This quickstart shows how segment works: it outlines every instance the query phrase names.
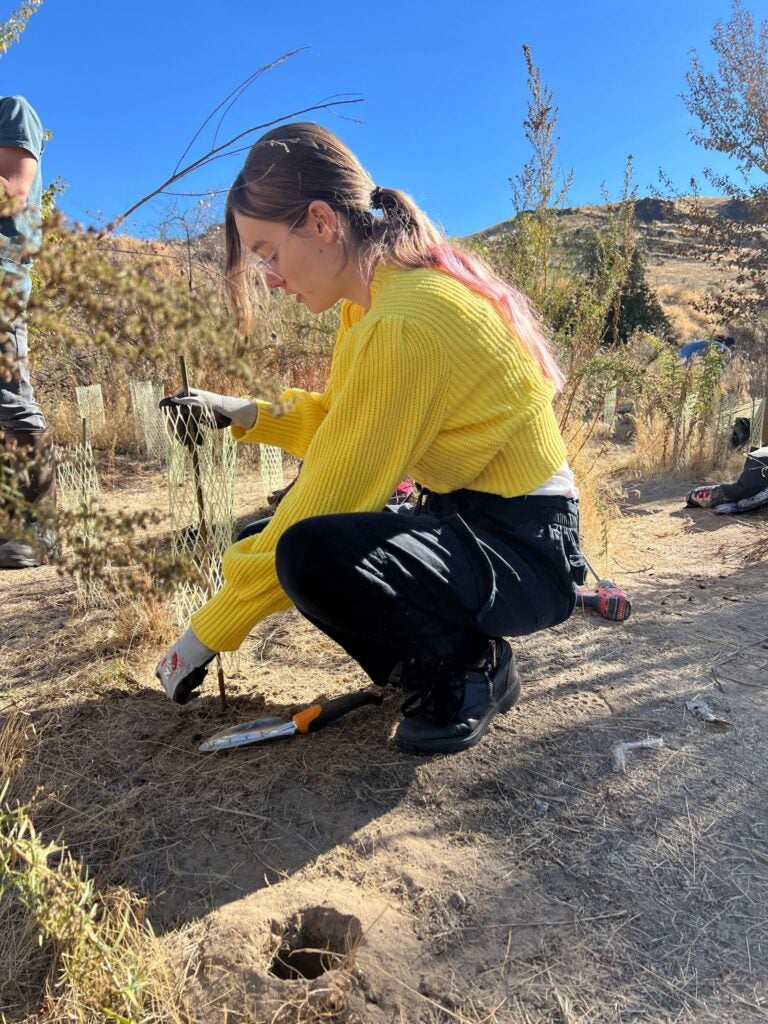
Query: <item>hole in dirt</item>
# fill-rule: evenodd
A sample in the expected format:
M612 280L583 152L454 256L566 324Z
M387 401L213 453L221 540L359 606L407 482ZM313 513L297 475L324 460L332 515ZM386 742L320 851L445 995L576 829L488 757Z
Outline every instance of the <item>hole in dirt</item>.
M331 969L340 967L350 951L361 942L363 934L361 922L355 916L341 913L332 908L324 907L309 907L297 912L286 922L272 922L273 953L269 971L271 975L284 980L313 980Z

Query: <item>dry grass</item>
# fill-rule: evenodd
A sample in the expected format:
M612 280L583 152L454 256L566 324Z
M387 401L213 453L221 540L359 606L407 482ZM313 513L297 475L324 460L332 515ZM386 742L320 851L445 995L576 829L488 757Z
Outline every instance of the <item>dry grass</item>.
M732 428L737 417L753 418L755 407L751 394L755 392L755 364L742 357L735 358L722 369L717 361L694 360L684 368L671 350L663 350L659 356L646 367L644 390L636 397L633 408L634 439L629 456L623 464L626 472L645 478L723 478L729 465L734 468L739 460L730 446Z
M688 287L673 283L659 285L656 290L660 302L671 324L675 336L683 343L699 338L706 338L720 332L722 325L710 317L703 309L705 294Z
M28 716L14 712L5 719L0 735L0 763L10 768L0 799L0 864L3 868L0 896L0 991L6 1020L91 1021L102 1017L143 1022L179 1022L175 1009L184 972L170 959L145 921L144 903L121 886L97 889L65 847L39 837L31 816L42 803L41 816L45 816L45 789L52 790L35 754L44 743L46 730L57 726L53 715L33 726ZM19 797L26 797L26 807L20 805Z

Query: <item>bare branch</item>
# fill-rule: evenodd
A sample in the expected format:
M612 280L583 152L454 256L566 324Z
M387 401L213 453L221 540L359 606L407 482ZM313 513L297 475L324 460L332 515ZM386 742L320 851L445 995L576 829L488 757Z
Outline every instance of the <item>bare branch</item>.
M306 48L301 47L286 52L271 62L259 68L238 85L229 95L222 100L206 118L199 127L183 152L173 170L174 175L178 171L181 164L199 137L216 114L227 105L217 125L212 146L216 145L219 131L228 112L237 101L252 84L266 72L275 68Z
M164 192L177 181L211 162L224 156L230 156L239 151L230 149L241 139L304 114L362 102L362 97L342 99L313 105L258 125L253 126L241 132L223 144L212 149L202 156L174 174L155 189L143 197L99 232L99 238L113 231L138 209L147 202Z

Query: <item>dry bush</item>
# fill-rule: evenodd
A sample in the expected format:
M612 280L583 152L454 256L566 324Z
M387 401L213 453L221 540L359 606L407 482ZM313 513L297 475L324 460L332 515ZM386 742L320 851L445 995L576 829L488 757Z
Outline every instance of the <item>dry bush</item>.
M180 1021L177 1013L179 977L144 918L143 904L122 887L100 891L61 844L43 841L36 833L29 810L8 801L9 783L0 793L0 995L5 1014L11 1013L16 1021L94 1021L107 1018L130 1024ZM18 739L19 727L11 716L0 736L0 751Z
M62 221L54 219L45 228L43 249L35 266L36 287L28 311L35 386L57 443L72 443L80 438L81 424L75 397L75 386L101 384L107 416L106 428L90 433L94 447L125 452L136 448L130 403L129 380L151 380L167 394L180 389L179 355L187 355L191 384L208 390L275 398L284 388L297 386L320 391L326 378L338 324L338 309L316 318L284 296L263 297L253 336L246 342L238 338L224 300L218 258L205 236L195 240L191 264L171 245L126 238L105 238L66 229Z
M644 475L699 475L723 467L731 454L729 442L734 416L741 402L748 400L751 375L749 362L738 358L724 366L722 358L715 350L710 350L703 356L683 365L674 350L657 349L656 357L648 366L643 388L635 400L635 436L634 455L627 467Z
M184 930L161 942L145 918L145 903L122 885L109 883L120 871L121 862L134 841L119 807L86 802L78 813L79 795L87 780L88 750L82 750L82 775L56 772L45 746L61 728L59 716L54 711L29 714L12 710L0 723L0 776L6 780L0 792L0 1003L5 1021L21 1024L57 1024L64 1021L91 1024L109 1019L129 1024L180 1024L182 995L190 965ZM61 842L48 839L57 823L69 831L76 822L83 830L78 847L101 859L99 879L93 878ZM46 837L38 833L34 821L46 822Z

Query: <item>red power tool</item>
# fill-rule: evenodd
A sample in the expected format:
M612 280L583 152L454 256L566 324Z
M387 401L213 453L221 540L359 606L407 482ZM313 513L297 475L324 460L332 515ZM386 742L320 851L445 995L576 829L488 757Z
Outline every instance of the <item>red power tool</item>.
M623 622L631 616L632 605L628 595L611 581L607 579L601 579L585 556L585 563L596 579L596 585L592 588L585 587L577 588L577 607L590 608L597 612L601 617L611 621Z

